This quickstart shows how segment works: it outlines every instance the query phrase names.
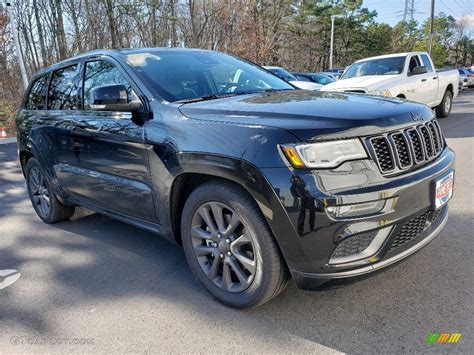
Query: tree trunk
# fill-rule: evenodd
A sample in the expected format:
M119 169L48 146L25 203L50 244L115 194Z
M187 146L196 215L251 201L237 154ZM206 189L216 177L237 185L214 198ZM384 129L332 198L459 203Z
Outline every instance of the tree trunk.
M109 26L111 37L111 44L112 48L118 48L119 46L119 42L117 32L117 27L116 22L114 17L112 0L105 0L107 15Z
M65 35L64 25L63 18L63 14L61 0L55 0L56 16L56 31L58 40L58 44L59 56L61 60L66 58L67 56L67 45Z
M38 37L39 41L41 57L42 65L47 67L48 63L47 55L44 37L43 30L42 20L40 19L39 10L37 4L37 0L33 0L33 8L35 17L35 21L37 26Z

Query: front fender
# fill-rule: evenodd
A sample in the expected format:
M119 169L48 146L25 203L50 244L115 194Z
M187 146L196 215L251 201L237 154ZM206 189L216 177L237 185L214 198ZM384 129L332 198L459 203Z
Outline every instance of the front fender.
M173 218L172 213L175 193L176 183L183 174L199 174L228 180L241 186L254 198L273 233L288 264L302 252L292 239L295 235L295 231L281 202L265 175L255 166L247 161L222 155L192 152L181 152L168 159L159 158L159 152L150 155L150 164L151 178L156 196L156 201L160 201L160 206L156 207L158 219L170 236L173 235ZM288 247L289 243L293 247ZM155 147L154 151L159 148Z

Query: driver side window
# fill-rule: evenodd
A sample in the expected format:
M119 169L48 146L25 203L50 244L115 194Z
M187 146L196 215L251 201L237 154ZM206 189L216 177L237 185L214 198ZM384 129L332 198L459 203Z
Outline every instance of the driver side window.
M84 81L84 110L94 110L96 103L94 99L94 91L99 88L114 85L123 85L127 91L124 94L124 99L127 103L138 100L138 98L131 88L131 86L116 67L110 62L102 60L98 60L96 61L91 61L86 63Z
M417 55L413 55L410 60L409 65L408 71L411 72L417 67L422 65L421 64Z

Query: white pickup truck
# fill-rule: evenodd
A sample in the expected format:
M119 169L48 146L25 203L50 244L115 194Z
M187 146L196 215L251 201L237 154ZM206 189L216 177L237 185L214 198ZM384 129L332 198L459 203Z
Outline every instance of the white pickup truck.
M338 81L321 87L321 91L353 92L374 95L390 96L408 99L412 101L423 103L436 110L437 117L446 117L450 114L453 98L458 95L459 74L457 70L436 71L431 59L427 52L411 52L409 53L400 53L367 58L354 62L344 73Z

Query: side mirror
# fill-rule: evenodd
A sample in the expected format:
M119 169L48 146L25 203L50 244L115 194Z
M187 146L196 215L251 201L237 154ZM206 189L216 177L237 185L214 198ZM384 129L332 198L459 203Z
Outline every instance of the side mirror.
M127 88L123 85L117 84L115 85L109 85L93 88L90 93L90 108L94 110L103 111L112 111L131 112L140 111L142 108L142 104L138 101L128 101L128 93Z
M427 67L425 66L416 66L410 73L409 71L409 76L422 74L427 73Z

